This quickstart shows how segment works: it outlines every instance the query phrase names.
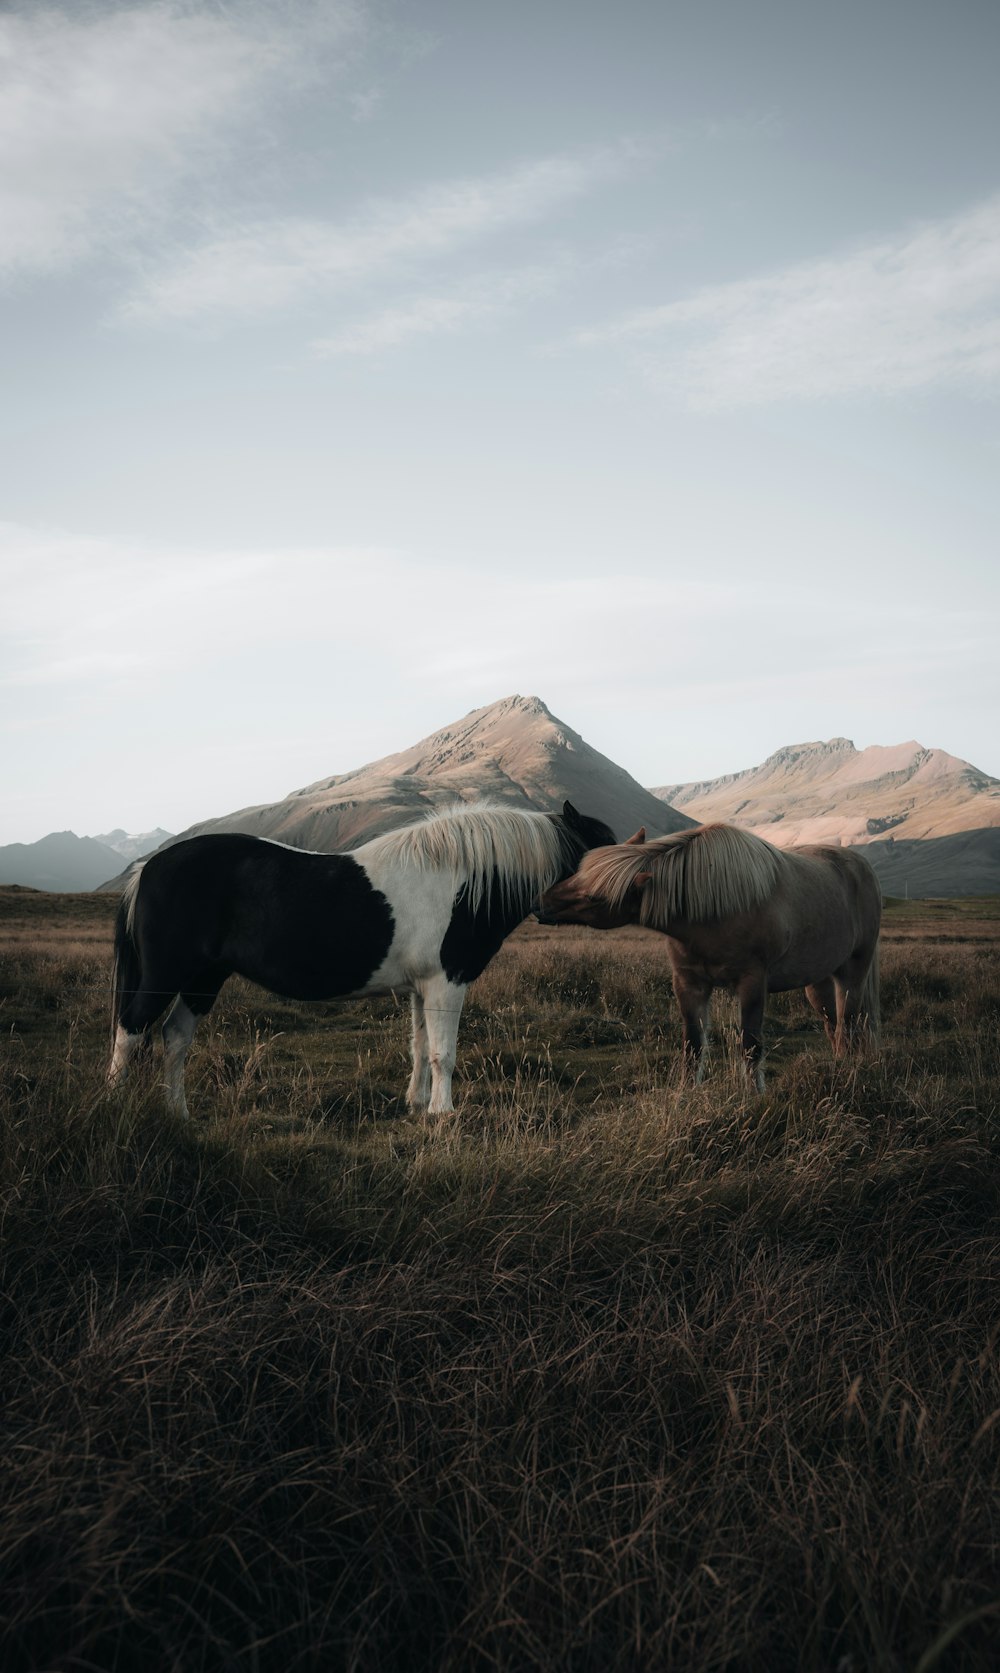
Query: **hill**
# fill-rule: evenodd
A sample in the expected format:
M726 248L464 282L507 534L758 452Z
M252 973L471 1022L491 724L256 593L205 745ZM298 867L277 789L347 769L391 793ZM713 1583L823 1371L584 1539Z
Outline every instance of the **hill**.
M878 875L884 894L916 898L939 897L952 898L1000 894L1000 827L995 826L924 840L898 841L891 838L870 843L863 850Z

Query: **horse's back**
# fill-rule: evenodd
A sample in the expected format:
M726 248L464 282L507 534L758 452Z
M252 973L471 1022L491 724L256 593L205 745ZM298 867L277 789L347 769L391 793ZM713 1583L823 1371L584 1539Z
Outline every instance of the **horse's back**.
M815 869L814 876L834 879L846 902L850 904L858 914L864 933L878 935L881 918L881 887L871 862L856 848L827 845L803 845L784 851L790 855L797 855L813 863Z

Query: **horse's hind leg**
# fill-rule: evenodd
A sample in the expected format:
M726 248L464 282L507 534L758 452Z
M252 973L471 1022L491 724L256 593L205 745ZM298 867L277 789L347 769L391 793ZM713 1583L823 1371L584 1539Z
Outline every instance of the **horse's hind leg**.
M825 1034L836 1052L837 1012L837 990L833 977L827 977L805 988L805 994L810 1004L823 1020Z
M837 1005L837 1023L833 1049L838 1057L861 1047L868 1035L869 1019L863 1007L866 980L871 960L859 959L851 960L835 973Z
M119 1084L127 1070L138 1054L148 1052L149 1036L147 1031L130 1032L119 1022L115 1028L111 1057L107 1072L107 1085L112 1088Z
M411 1036L412 1072L406 1095L407 1104L412 1108L425 1107L429 1101L431 1085L431 1071L428 1047L426 1012L422 993L415 990L411 996Z
M141 988L124 996L116 1024L111 1058L107 1073L107 1083L110 1088L119 1083L129 1066L138 1056L147 1057L151 1044L150 1029L166 1008L173 994L148 991Z

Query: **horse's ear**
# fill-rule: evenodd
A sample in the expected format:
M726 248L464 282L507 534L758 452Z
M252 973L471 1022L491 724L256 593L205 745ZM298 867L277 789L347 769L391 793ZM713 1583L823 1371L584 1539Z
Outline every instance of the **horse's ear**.
M577 810L569 800L565 800L563 804L562 815L570 825L579 825L581 817Z
M645 827L640 827L633 836L627 839L624 845L635 845L645 843L646 839L646 834Z

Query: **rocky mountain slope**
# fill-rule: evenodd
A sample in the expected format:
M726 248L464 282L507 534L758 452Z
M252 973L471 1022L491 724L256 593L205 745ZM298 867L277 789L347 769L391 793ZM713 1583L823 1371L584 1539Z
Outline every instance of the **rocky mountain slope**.
M548 710L539 697L513 695L476 710L408 748L349 772L320 780L276 802L247 808L194 825L184 835L223 831L241 831L327 852L352 847L370 837L419 818L434 807L483 798L518 807L558 811L567 798L583 812L604 820L623 839L644 824L650 835L666 834L696 822L653 795Z
M873 746L859 752L847 738L785 746L756 767L704 782L659 786L652 793L700 821L725 820L747 827L779 845L814 842L862 845L884 840L890 833L898 840L927 840L1000 825L1000 781L940 749L927 749L913 741L889 747Z

